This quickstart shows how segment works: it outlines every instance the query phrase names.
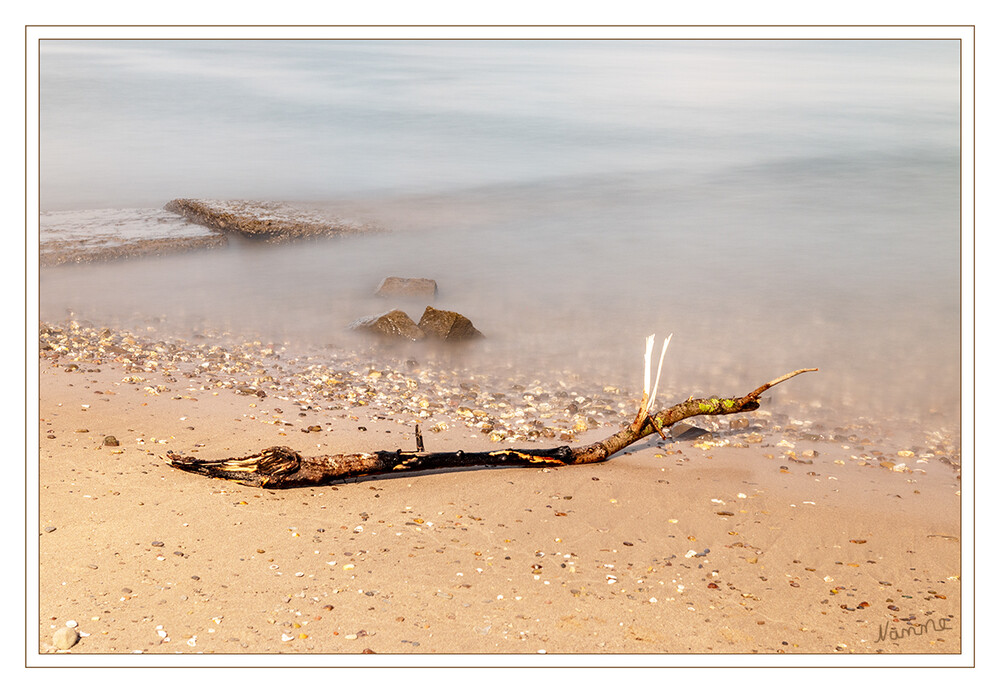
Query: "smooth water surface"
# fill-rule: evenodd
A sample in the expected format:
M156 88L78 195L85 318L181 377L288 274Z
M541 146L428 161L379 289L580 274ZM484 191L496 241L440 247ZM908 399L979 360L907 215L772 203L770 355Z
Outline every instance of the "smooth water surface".
M668 390L685 396L696 389L732 395L794 368L820 366L821 373L795 381L795 397L877 418L890 414L958 420L960 311L959 50L958 41L42 41L41 54L41 205L43 210L161 206L171 198L253 198L323 205L381 222L391 233L280 247L234 247L167 258L45 270L41 278L42 319L60 319L69 307L98 322L162 316L181 327L210 322L241 332L336 345L351 319L388 307L370 294L386 275L433 277L442 288L437 307L463 311L487 334L476 368L502 362L527 368L592 370L616 385L640 385L643 337L675 333L665 369Z

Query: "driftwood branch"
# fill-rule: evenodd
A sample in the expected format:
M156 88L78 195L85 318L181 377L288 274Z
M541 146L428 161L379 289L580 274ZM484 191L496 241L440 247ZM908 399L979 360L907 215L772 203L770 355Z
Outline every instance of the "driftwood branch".
M689 399L653 414L647 411L653 400L644 392L639 414L633 422L610 437L583 447L564 446L550 449L508 449L486 452L425 452L417 429L417 451L384 451L336 455L304 456L286 447L272 447L246 457L215 460L201 460L168 452L171 465L178 469L214 478L236 480L248 485L272 488L283 488L322 485L352 477L421 470L475 466L561 466L602 462L626 447L655 432L663 436L663 430L684 419L696 416L712 416L744 413L758 409L761 394L772 387L801 373L819 370L812 368L797 370L770 381L741 397Z

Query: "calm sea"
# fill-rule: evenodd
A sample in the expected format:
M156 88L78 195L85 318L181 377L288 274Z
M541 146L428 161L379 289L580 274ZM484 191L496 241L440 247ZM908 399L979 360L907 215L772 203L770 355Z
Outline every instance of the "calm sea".
M664 373L668 394L735 394L797 367L822 368L787 385L796 398L878 419L889 413L957 423L960 376L960 240L959 45L957 41L43 41L41 49L40 151L42 211L157 206L177 197L261 199L320 203L382 222L392 233L283 247L236 247L169 258L47 270L41 276L41 316L59 320L70 307L89 320L122 323L151 316L181 327L208 323L275 338L339 344L347 322L381 308L369 295L384 275L432 276L442 288L437 307L464 311L488 337L473 366L508 363L525 368L590 370L616 385L640 386L644 336L674 334Z

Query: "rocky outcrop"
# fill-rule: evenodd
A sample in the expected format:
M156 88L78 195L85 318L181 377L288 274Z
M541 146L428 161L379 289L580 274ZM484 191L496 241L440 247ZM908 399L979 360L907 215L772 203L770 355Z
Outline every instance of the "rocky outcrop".
M306 238L338 236L377 230L374 226L347 221L316 211L300 209L283 203L240 200L211 200L175 199L166 204L165 209L183 216L190 221L227 234L235 233L250 239L269 242L278 242Z
M435 280L423 278L405 278L392 276L384 278L376 289L375 295L381 297L397 297L431 299L436 297L438 290L437 284Z

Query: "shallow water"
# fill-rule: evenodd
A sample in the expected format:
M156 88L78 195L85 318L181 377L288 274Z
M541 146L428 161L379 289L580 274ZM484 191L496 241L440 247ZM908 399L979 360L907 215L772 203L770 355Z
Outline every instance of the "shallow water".
M788 384L789 396L875 419L893 415L958 422L960 289L958 45L943 41L721 42L59 42L43 42L41 66L41 200L43 210L158 206L175 197L278 199L322 205L385 225L392 233L282 246L234 246L167 258L45 269L40 280L41 317L59 320L69 307L87 319L127 324L155 318L179 333L208 324L279 340L351 346L343 327L357 317L390 307L370 296L381 278L390 275L433 277L442 289L436 306L466 313L489 338L465 357L477 369L508 363L525 370L567 368L592 372L616 385L640 386L644 336L674 334L664 371L667 394L736 394L792 369L817 366L821 371ZM417 320L424 305L400 305Z

